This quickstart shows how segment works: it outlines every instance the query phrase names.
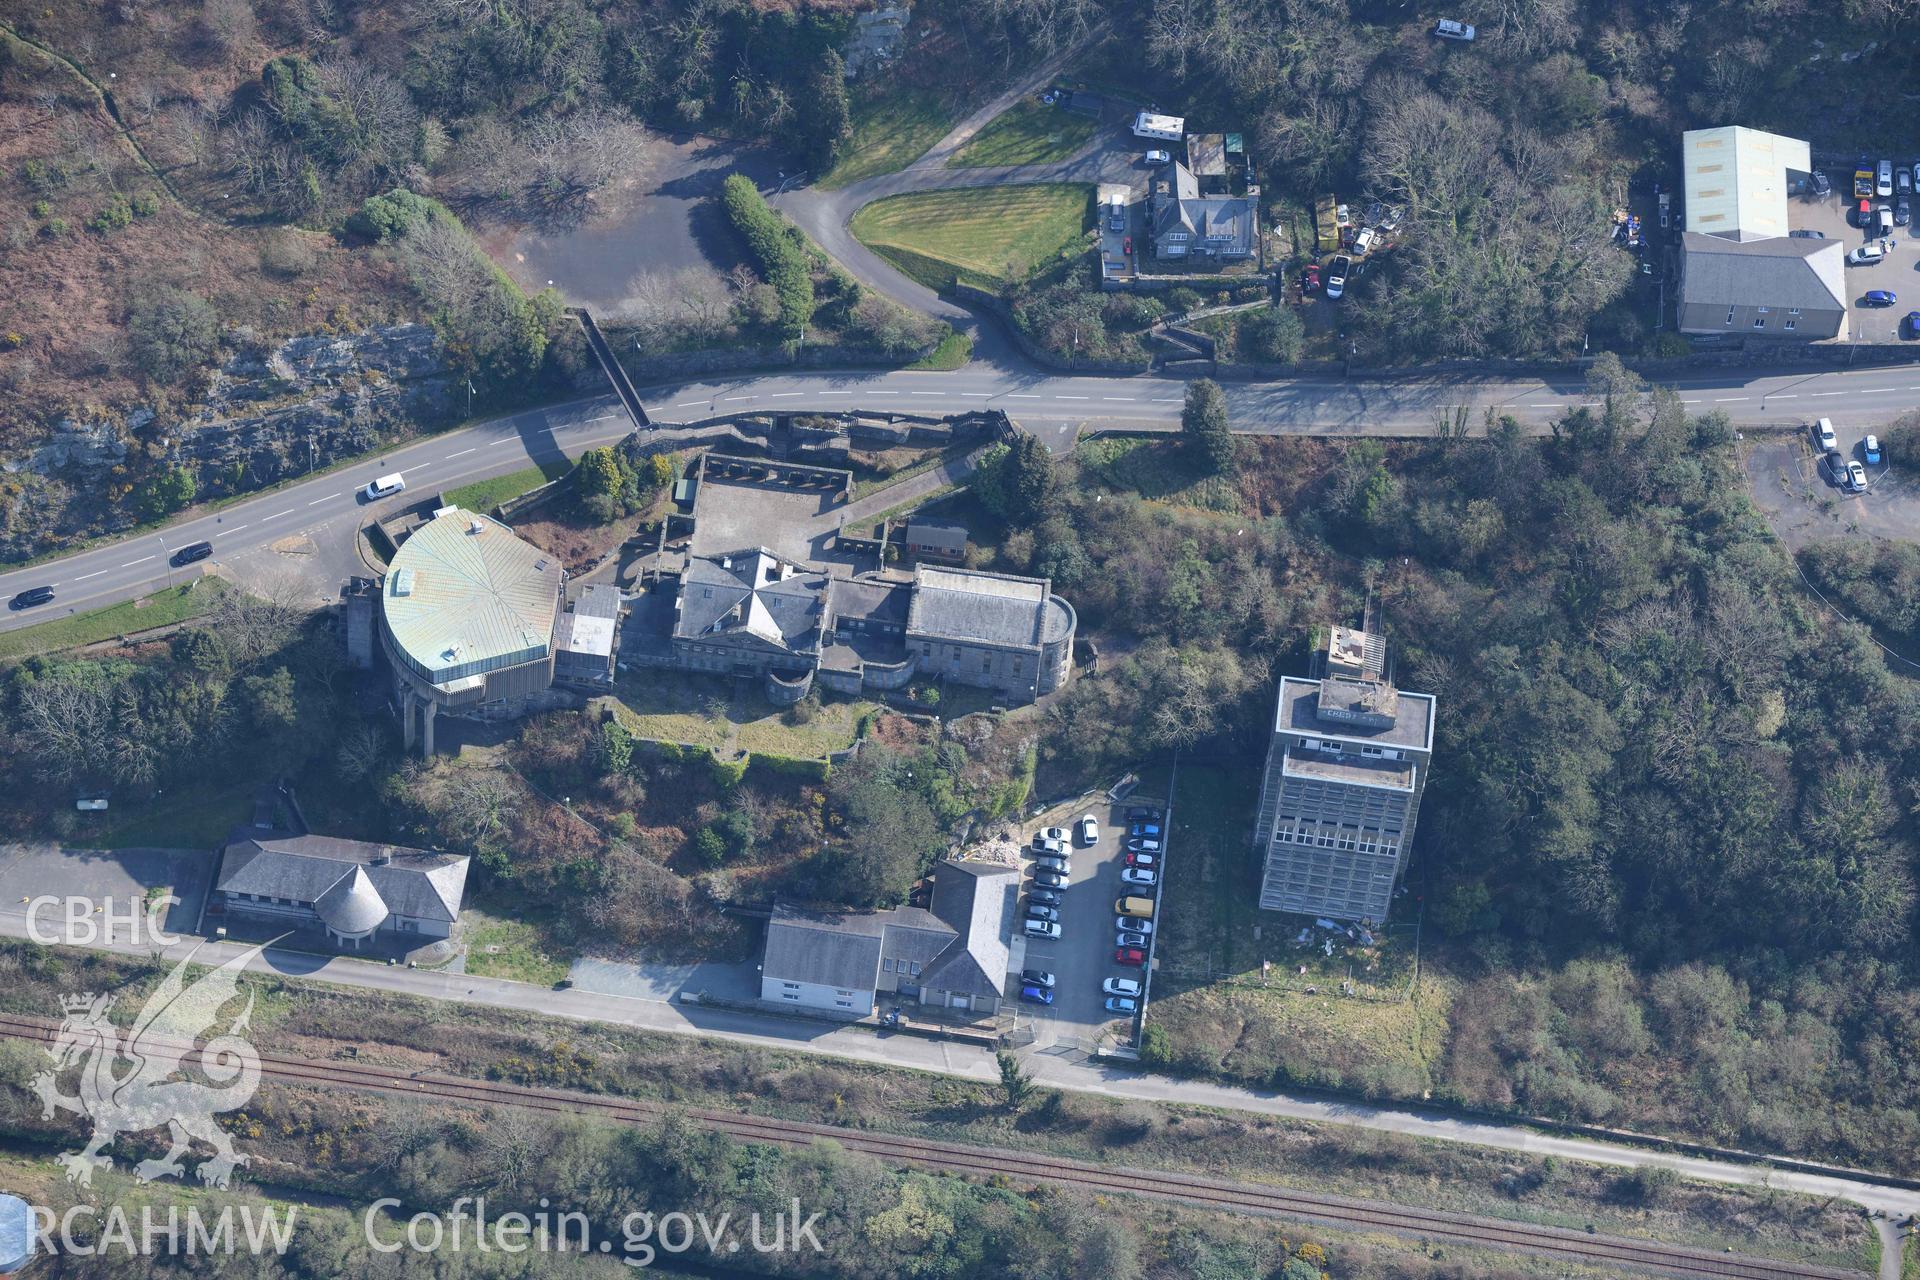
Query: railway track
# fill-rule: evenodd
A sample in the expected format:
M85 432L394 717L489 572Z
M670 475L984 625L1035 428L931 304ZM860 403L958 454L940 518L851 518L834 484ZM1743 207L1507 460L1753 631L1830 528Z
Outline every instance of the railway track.
M1386 1231L1415 1239L1499 1248L1607 1267L1627 1267L1680 1277L1722 1277L1737 1280L1861 1280L1862 1272L1638 1240L1169 1171L1098 1165L1024 1152L910 1138L840 1127L499 1082L405 1072L351 1060L314 1060L276 1052L260 1053L262 1078L287 1084L368 1089L394 1095L488 1106L508 1106L560 1115L588 1115L627 1124L652 1124L671 1111L738 1140L801 1148L825 1140L897 1165L984 1178L996 1176L1023 1183L1072 1186L1089 1192L1153 1197L1221 1211L1268 1215L1353 1230ZM44 1020L0 1012L0 1038L49 1042L58 1026Z

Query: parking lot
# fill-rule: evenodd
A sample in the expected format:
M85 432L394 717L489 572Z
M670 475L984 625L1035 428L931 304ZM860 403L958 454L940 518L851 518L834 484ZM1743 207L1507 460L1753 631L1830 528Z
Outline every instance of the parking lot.
M1028 841L1021 914L1025 918L1025 892L1032 887L1032 833L1048 826L1072 827L1083 814L1093 813L1099 825L1099 839L1091 848L1075 841L1069 851L1071 869L1059 909L1062 936L1057 940L1025 938L1025 957L1015 967L1049 971L1056 977L1051 1006L1012 1001L1016 1030L1032 1029L1036 1049L1056 1045L1092 1050L1110 1023L1122 1037L1130 1034L1131 1017L1107 1013L1102 983L1111 976L1144 980L1145 969L1115 963L1115 900L1124 893L1157 898L1158 889L1123 885L1120 874L1123 866L1128 804L1108 805L1103 796L1097 804L1079 808L1053 810L1022 830ZM1017 939L1024 925L1016 924Z
M1881 243L1887 250L1887 257L1877 265L1845 266L1848 308L1848 330L1842 337L1861 342L1891 342L1905 339L1900 323L1909 310L1920 309L1920 243L1912 238L1913 226L1897 227L1884 240L1857 225L1857 200L1851 199L1852 173L1832 173L1833 193L1826 197L1798 196L1789 200L1789 228L1816 231L1825 238L1840 240L1848 251L1869 243ZM1868 307L1862 301L1869 289L1893 291L1902 300L1892 307Z
M1870 478L1867 493L1848 493L1836 480L1807 430L1754 441L1743 450L1750 492L1777 535L1793 551L1821 538L1864 536L1909 539L1920 537L1920 479L1883 461L1877 466L1865 463L1864 430L1836 420L1835 429L1843 459L1862 463Z

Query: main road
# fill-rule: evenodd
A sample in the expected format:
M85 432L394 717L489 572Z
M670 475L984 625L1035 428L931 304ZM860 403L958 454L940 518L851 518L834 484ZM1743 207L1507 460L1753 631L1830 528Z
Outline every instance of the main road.
M358 493L375 476L400 471L412 490L448 488L579 453L625 436L632 426L611 395L513 414L433 436L212 511L189 513L160 531L135 534L0 576L0 599L41 584L55 588L53 604L4 614L2 631L140 596L182 578L169 559L182 544L211 540L216 560L302 534L318 542L347 539L372 514ZM1054 377L978 360L955 372L808 372L645 388L641 393L661 432L733 414L868 411L937 415L997 408L1063 451L1084 426L1168 430L1177 426L1186 382L1162 377ZM1535 433L1571 408L1590 402L1579 375L1553 374L1544 377L1317 379L1225 384L1235 430L1251 434L1424 435L1460 407L1477 423L1486 410L1511 415ZM1828 415L1857 430L1889 419L1920 403L1920 366L1744 376L1729 372L1675 381L1684 403L1701 411L1724 410L1737 426L1781 425Z

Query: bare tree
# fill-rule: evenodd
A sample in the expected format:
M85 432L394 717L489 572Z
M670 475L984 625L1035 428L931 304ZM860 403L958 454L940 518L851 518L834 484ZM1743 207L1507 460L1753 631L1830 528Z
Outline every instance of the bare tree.
M332 102L326 139L335 153L334 160L344 180L357 187L385 179L403 167L411 157L419 125L419 116L407 91L398 81L354 59L329 58L316 65L314 75L315 89Z
M214 48L224 55L234 56L252 44L257 34L257 23L251 0L204 0L202 11L202 29L207 39Z

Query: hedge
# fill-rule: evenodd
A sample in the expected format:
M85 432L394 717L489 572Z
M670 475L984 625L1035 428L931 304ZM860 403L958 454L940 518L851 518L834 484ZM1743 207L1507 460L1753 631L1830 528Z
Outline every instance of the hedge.
M732 224L741 233L757 262L763 278L775 288L779 301L782 326L797 338L812 318L814 303L811 259L799 233L769 206L750 179L740 174L730 175L723 184L722 200Z
M799 778L808 781L823 783L828 780L831 773L831 763L822 759L806 759L754 752L747 755L748 768L774 775Z

